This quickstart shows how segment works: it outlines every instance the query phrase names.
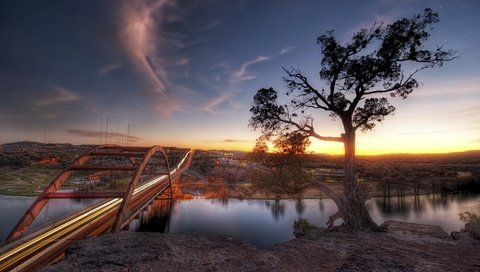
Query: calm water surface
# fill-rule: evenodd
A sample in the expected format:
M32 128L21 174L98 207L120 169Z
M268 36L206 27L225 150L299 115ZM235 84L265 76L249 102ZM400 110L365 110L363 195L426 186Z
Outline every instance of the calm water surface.
M337 209L331 200L306 199L301 201L295 200L245 200L233 199L219 200L193 199L191 200L176 200L170 205L165 205L159 202L154 205L144 212L143 219L131 223L131 229L137 229L141 231L151 231L177 233L192 232L205 232L229 235L251 243L260 248L264 248L272 244L284 242L293 238L292 226L294 221L300 217L306 218L314 225L324 227L329 215L333 214ZM366 205L372 217L378 224L386 220L396 220L436 225L441 226L445 231L449 232L463 228L463 223L458 220L458 213L465 211L479 211L480 195L468 196L451 195L447 196L433 195L424 195L419 197L410 196L402 198L373 198L367 201ZM21 197L0 195L0 238L3 240L33 201L33 197ZM34 223L33 229L52 221L57 217L69 214L76 210L92 204L91 200L52 200L46 211L42 213Z
M12 196L0 194L0 244L6 237L31 205L35 201L36 197ZM71 200L65 199L52 199L42 211L35 220L29 230L29 232L35 230L56 220L56 219L65 217L89 206L100 200L84 199L75 199Z

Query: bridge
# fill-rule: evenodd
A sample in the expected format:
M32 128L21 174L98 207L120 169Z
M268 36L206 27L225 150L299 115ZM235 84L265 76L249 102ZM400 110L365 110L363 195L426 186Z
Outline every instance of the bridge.
M182 173L188 169L193 157L192 149L186 153L175 168L171 169L169 163L166 150L160 146L146 147L128 147L113 145L101 145L80 156L68 167L59 174L44 190L33 203L14 228L6 239L7 243L0 251L0 271L30 271L50 263L61 257L67 248L76 241L85 237L98 235L109 231L115 233L125 229L154 199L165 198L169 199L173 197L172 184ZM120 192L116 191L76 191L70 192L58 191L61 187L74 173L81 172L107 172L109 171L120 171L129 173L130 179L125 190ZM28 229L50 200L61 198L98 198L104 200L96 204L48 226L32 233L27 233ZM111 164L105 166L106 158L122 158L130 163L126 165ZM146 173L155 173L147 177Z

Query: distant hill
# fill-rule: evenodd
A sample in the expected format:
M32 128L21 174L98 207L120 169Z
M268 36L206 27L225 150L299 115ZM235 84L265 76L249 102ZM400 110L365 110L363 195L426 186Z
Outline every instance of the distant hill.
M396 159L405 160L420 159L431 160L435 160L442 159L440 160L451 159L480 159L480 150L472 150L468 151L457 152L445 153L434 153L424 154L402 153L397 153L377 155L371 155L367 156L367 155L358 156L358 158L367 159L385 159L389 160Z
M480 159L480 150L471 150L467 151L446 153L428 153L424 154L406 153L397 153L374 155L357 155L357 158L362 159L380 159L393 160L398 159L402 160L421 159L425 159L429 160L434 159ZM21 141L17 142L0 144L0 151L12 150L19 149L17 150L36 149L54 149L58 150L63 148L70 149L78 147L84 148L87 147L92 148L96 145L88 145L86 144L76 145L68 143L50 143L46 144L38 142L28 141ZM204 150L208 152L223 153L230 153L236 156L243 156L249 152L234 150ZM332 159L343 158L343 155L336 155L321 153L309 154L313 157L323 157ZM170 147L171 149L175 149L175 147Z

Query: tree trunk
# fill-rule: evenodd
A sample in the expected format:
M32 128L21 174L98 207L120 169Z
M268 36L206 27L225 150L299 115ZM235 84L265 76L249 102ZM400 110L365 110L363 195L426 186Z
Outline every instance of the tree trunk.
M371 218L365 206L365 200L357 182L355 174L355 131L350 120L343 120L344 122L345 134L343 135L344 139L344 147L345 151L344 156L344 171L345 169L344 183L345 210L342 212L345 226L350 229L378 228L378 226Z

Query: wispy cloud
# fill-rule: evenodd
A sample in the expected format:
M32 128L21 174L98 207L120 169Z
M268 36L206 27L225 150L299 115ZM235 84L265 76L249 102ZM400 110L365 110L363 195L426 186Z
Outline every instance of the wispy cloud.
M79 97L72 91L68 89L58 86L52 86L51 89L55 92L51 95L47 97L45 97L34 102L33 104L40 107L49 106L61 103L66 103L74 101L79 99Z
M201 142L206 143L245 143L250 141L248 140L241 139L225 138L227 139L215 140L201 140Z
M175 62L172 64L175 66L181 66L188 65L190 63L190 59L183 57L181 58L180 58Z
M210 67L211 70L220 69L220 68L225 70L229 68L229 65L226 63L224 62L220 62L222 63L218 63Z
M421 97L440 96L449 95L472 94L476 94L480 93L480 79L476 77L470 78L463 78L458 80L454 80L442 81L437 80L424 85L425 86L420 86L419 90L415 91L413 95Z
M270 60L282 55L286 54L296 48L293 46L286 46L272 56L260 55L255 58L244 63L237 69L233 70L230 74L230 84L237 84L243 81L255 79L256 76L249 72L249 68L253 65ZM210 68L213 69L222 68L226 69L229 66L224 63L220 63Z
M432 131L418 131L414 132L410 131L406 132L399 132L399 134L404 135L412 135L429 134L436 134L449 133L455 131L455 130L436 130Z
M163 96L159 96L153 97L153 102L155 111L159 113L163 116L166 117L171 116L174 112L178 112L183 111L183 106L181 102L177 99L173 99L166 96L167 95L161 95Z
M289 46L282 48L278 53L278 55L283 55L293 50L294 49L296 48L293 46Z
M199 31L204 31L215 28L216 27L217 27L222 24L223 20L219 19L215 20L209 23L198 28Z
M154 13L158 10L167 5L167 1L158 1L148 4L145 1L140 0L136 1L127 1L123 8L121 33L123 42L126 50L144 76L149 80L157 92L163 92L165 89L166 73L162 65L156 65L159 61L156 51L156 46L159 42L155 34L158 29L154 19Z
M92 138L98 138L106 136L104 131L95 131L79 129L67 129L68 133L76 136ZM125 138L127 135L123 133L115 132L108 132L108 136ZM134 142L142 140L142 138L131 135L128 135L128 137L129 141Z
M441 130L417 131L411 131L399 132L399 134L404 135L410 135L437 134L450 133L462 131L476 130L480 129L480 127L478 126L469 126L471 127L457 128L458 129Z
M251 80L256 78L256 76L249 73L248 68L253 65L262 62L266 61L270 59L270 57L264 56L259 56L254 59L246 62L241 65L239 69L235 70L231 73L230 82L233 84L237 84L243 81L247 80Z
M124 66L124 64L122 63L111 63L113 64L109 64L100 68L98 72L100 76L105 76L112 72L113 71L118 69Z
M406 5L409 1L382 0L381 0L375 2L370 4L371 8L366 20L359 22L355 23L351 28L347 30L342 33L338 33L341 42L347 42L351 41L352 35L357 32L361 29L369 29L375 24L382 24L385 26L392 23L396 20L404 16L401 11L403 10L400 6ZM332 30L335 27L333 26L327 27Z
M168 77L166 68L167 64L163 54L167 51L169 46L180 46L178 39L172 38L163 28L164 24L172 20L176 20L176 14L172 12L175 2L164 0L151 1L141 0L134 0L132 1L126 1L122 12L121 33L124 46L126 51L144 77L146 78L151 85L152 98L155 110L163 115L170 115L172 111L177 111L181 109L180 102L167 93Z
M221 89L222 93L215 97L209 100L200 107L200 110L203 111L212 113L222 104L231 100L235 96L237 85L244 81L252 80L256 78L256 75L252 74L249 70L250 67L256 64L267 61L272 59L272 57L263 55L260 55L255 58L247 61L240 65L240 67L236 69L232 69L228 63L222 62L212 66L210 69L213 70L221 69L227 77L227 87L217 88L215 84L207 83L212 87L216 89ZM279 51L278 55L284 54L293 49L294 48L286 47ZM216 82L222 82L222 77L218 74L212 76Z
M254 79L258 76L251 72L252 66L264 62L269 61L288 53L296 48L295 46L286 46L275 52L269 55L259 55L252 59L246 61L236 68L227 62L220 62L211 66L210 69L213 72L209 75L212 80L206 78L202 78L203 82L211 88L218 91L218 95L208 100L199 107L200 111L212 113L216 112L219 107L224 104L228 104L231 108L238 108L239 104L234 99L238 92L240 92L239 87L240 83Z
M225 139L221 142L228 143L242 143L249 142L248 140L236 139Z
M225 102L230 98L231 95L232 94L227 92L208 101L201 107L201 110L207 112L212 113L216 110L218 106Z

